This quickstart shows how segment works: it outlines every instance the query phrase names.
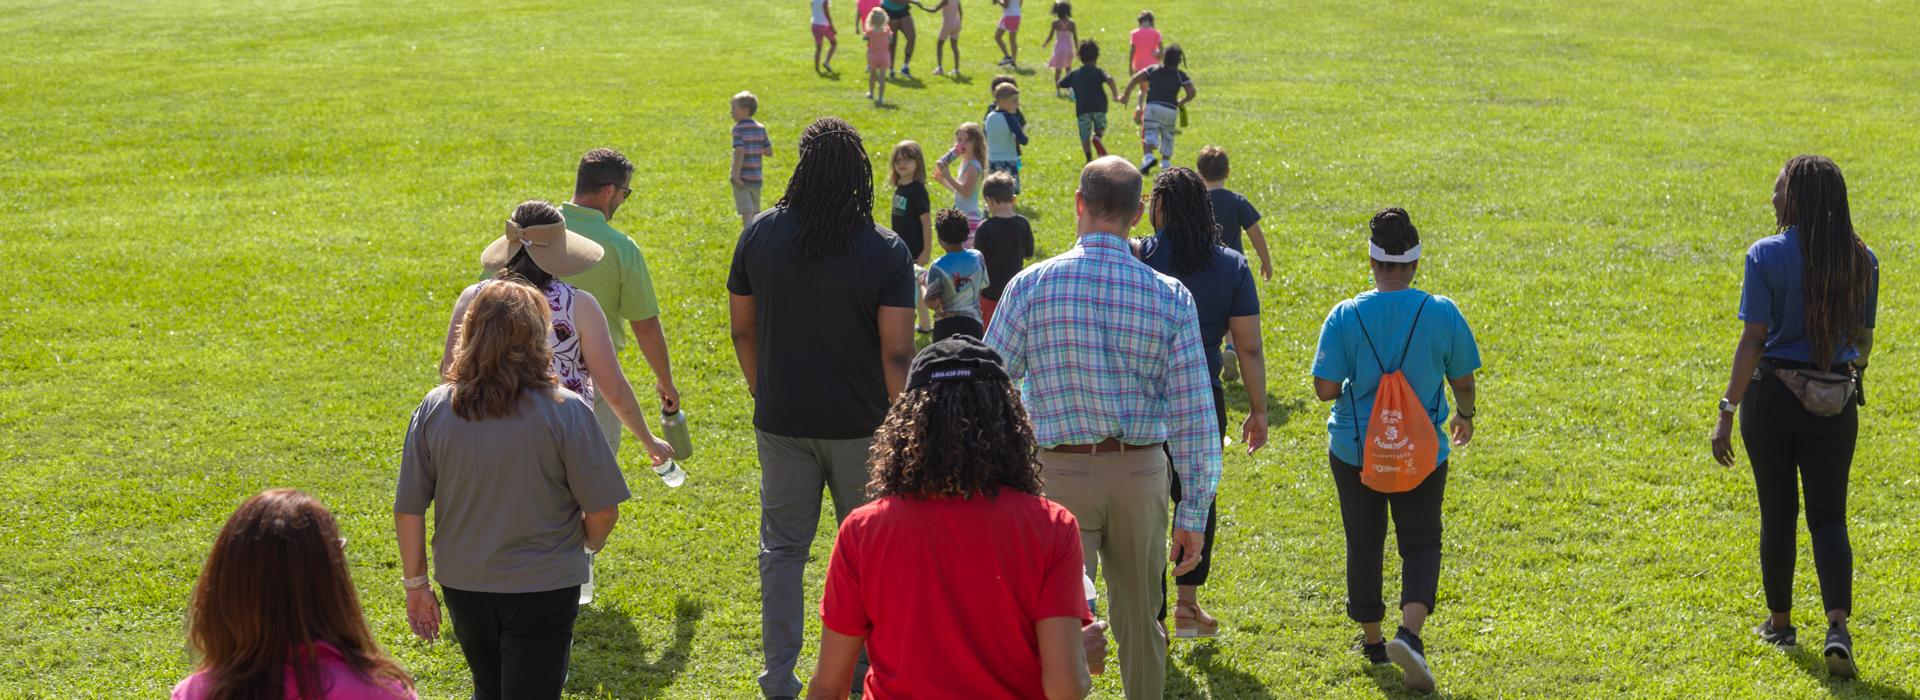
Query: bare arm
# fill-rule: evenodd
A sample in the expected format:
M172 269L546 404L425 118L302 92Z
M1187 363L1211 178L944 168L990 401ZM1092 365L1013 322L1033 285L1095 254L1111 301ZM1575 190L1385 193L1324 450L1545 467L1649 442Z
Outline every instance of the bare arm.
M473 295L469 292L463 292L454 305L452 315L446 335L442 356L439 367L440 375L444 377L451 365L454 351L458 343L458 333L467 309Z
M1241 369L1242 377L1249 404L1249 413L1242 426L1243 440L1247 454L1252 454L1266 444L1268 437L1268 421L1262 340L1260 329L1260 318L1257 314L1229 318L1229 329Z
M1447 381L1453 390L1456 407L1451 427L1453 442L1455 446L1465 446L1470 442L1473 434L1473 419L1469 417L1476 412L1476 392L1474 375L1470 373L1458 378L1451 378Z
M1268 245L1263 232L1259 225L1255 223L1247 226L1245 230L1248 242L1254 250L1260 262L1260 269L1263 280L1271 281L1272 277L1272 267Z
M1197 93L1195 88L1191 82L1187 82L1183 86L1185 97L1178 102L1181 107L1192 101Z
M617 523L619 517L618 506L583 514L583 526L585 531L586 549L596 553L605 547L607 540Z
M403 566L403 577L410 578L428 576L428 565L424 515L395 512L395 529ZM441 619L438 602L431 583L406 589L406 607L410 628L417 637L429 642L436 641L439 635Z
M1133 75L1129 82L1123 90L1119 101L1124 104L1130 101L1133 90L1145 80L1145 71L1143 70Z
M582 355L594 388L607 402L621 422L647 450L656 467L672 455L671 447L656 439L649 429L638 400L619 363L602 310L592 295L582 290L577 290L573 309Z
M1738 406L1743 400L1746 389L1765 349L1766 323L1745 323L1734 353L1731 373L1724 396L1728 402ZM1724 466L1734 466L1734 457L1731 444L1733 414L1723 411L1718 413L1718 420L1710 441L1714 458Z
M1342 392L1342 383L1316 377L1312 379L1317 400L1325 402L1338 399Z
M1056 617L1037 621L1035 628L1041 660L1043 687L1047 700L1079 700L1086 697L1091 689L1091 680L1087 670L1086 652L1082 642L1082 627L1078 618Z
M631 321L630 326L640 350L656 379L656 390L662 402L663 411L673 412L679 409L680 398L673 379L669 349L659 316L643 320Z
M928 263L935 238L932 220L932 214L929 212L921 214L922 239L923 245L919 259L914 262L924 268Z
M847 636L823 627L817 665L806 693L808 700L845 700L849 697L854 681L854 669L866 637Z
M904 391L910 364L915 354L914 333L913 329L915 309L911 307L899 307L883 306L879 310L877 319L880 333L881 350L889 401L898 396Z
M737 360L745 379L750 396L755 396L757 387L757 315L755 298L751 296L730 295L729 305L731 337Z
M734 184L741 184L740 175L744 163L745 153L745 148L737 145L733 150L733 156L729 179Z

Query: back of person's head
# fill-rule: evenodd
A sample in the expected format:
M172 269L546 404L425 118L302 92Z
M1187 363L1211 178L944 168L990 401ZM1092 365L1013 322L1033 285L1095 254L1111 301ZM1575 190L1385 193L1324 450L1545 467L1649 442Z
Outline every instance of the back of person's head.
M1014 202L1015 192L1015 181L1011 174L1002 171L989 174L982 184L981 195L991 202L1006 203Z
M1004 83L995 87L993 91L993 96L996 103L1001 103L1018 97L1020 92L1017 86L1011 83Z
M1794 227L1801 235L1804 254L1803 280L1806 333L1812 364L1828 366L1850 339L1858 339L1864 327L1863 309L1872 292L1873 263L1866 247L1852 226L1845 180L1837 164L1823 155L1800 155L1788 161L1781 174L1778 216L1781 228Z
M749 91L742 91L732 97L730 103L733 108L743 110L748 118L750 118L757 114L758 104L757 97Z
M888 16L882 8L876 7L868 13L866 21L870 31L877 31L888 24Z
M536 263L526 248L522 247L510 260L507 265L495 274L496 278L517 277L545 292L550 288L554 277ZM563 216L558 208L545 200L530 200L518 205L510 219L517 225L524 228L540 225L563 223Z
M941 243L956 246L963 245L970 235L969 222L965 214L956 209L948 208L937 212L934 217L934 225L936 236Z
M411 678L377 647L362 613L343 549L344 544L331 512L307 494L293 489L275 489L250 497L228 518L210 550L190 602L188 641L200 655L199 670L206 674L208 698L281 698L289 681L282 674L291 667L291 681L301 697L319 698L328 690L309 645L321 642L333 645L351 668L365 677L411 688Z
M1178 69L1184 64L1184 50L1182 46L1176 43L1166 47L1162 53L1162 65L1171 69Z
M1369 222L1370 242L1389 255L1402 255L1420 244L1420 236L1407 211L1399 207L1387 207L1376 212ZM1417 264L1417 262L1396 263L1373 260L1372 264L1380 269L1399 270Z
M1091 65L1097 63L1100 55L1100 48L1097 42L1091 38L1081 41L1077 49L1078 58L1085 64Z
M822 117L804 129L799 141L799 159L783 196L776 205L792 213L798 223L792 240L795 261L810 262L843 255L852 250L857 236L868 235L872 229L873 187L871 164L860 136L851 124L836 117Z
M1010 85L1017 85L1017 79L1013 76L1004 74L1000 74L993 77L990 81L989 85L990 93L997 93L998 88L1003 84Z
M1174 268L1178 275L1183 276L1203 271L1211 262L1215 247L1220 245L1219 230L1203 180L1199 174L1185 167L1174 167L1163 171L1155 177L1151 204L1155 225L1171 249Z
M1139 13L1137 21L1139 25L1149 27L1154 25L1155 21L1154 14L1149 10L1144 10Z
M1038 496L1041 486L1036 443L1028 416L997 352L972 336L960 335L931 344L916 357L909 372L908 388L893 404L870 449L871 479L867 490L874 497L898 496L923 499L994 495L1002 488Z
M925 182L926 170L923 147L916 141L906 139L895 146L889 158L890 167L888 176L890 184L896 187L907 183L901 181L897 168L898 164L905 162L912 162L914 166L912 174L907 182Z
M523 390L550 391L557 385L550 368L551 350L547 341L551 319L547 300L540 291L518 279L485 284L471 301L459 326L456 350L444 378L452 387L450 402L456 415L467 420L508 417L514 414Z
M583 155L578 166L574 191L577 195L595 192L607 186L624 186L628 184L635 168L634 164L618 151L608 148L596 148Z
M1052 13L1057 17L1061 19L1067 19L1071 17L1072 13L1072 8L1071 3L1065 0L1057 0L1052 7Z
M1108 156L1097 159L1083 168L1079 184L1079 196L1085 210L1084 215L1089 219L1130 224L1140 212L1141 202L1142 176L1138 169L1118 157Z
M1218 146L1209 145L1200 149L1195 162L1196 168L1201 176L1208 182L1219 182L1224 180L1229 176L1230 168L1228 154Z

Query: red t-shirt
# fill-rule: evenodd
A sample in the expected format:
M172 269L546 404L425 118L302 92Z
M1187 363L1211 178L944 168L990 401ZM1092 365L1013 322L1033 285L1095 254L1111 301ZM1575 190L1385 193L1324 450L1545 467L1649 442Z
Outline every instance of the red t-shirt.
M1003 489L997 496L930 500L886 496L856 510L841 525L829 566L821 610L824 626L844 635L865 636L870 668L864 687L868 700L933 697L1032 698L1044 696L1035 624L1044 618L1069 617L1092 623L1082 587L1083 562L1078 523L1065 508L1038 496Z

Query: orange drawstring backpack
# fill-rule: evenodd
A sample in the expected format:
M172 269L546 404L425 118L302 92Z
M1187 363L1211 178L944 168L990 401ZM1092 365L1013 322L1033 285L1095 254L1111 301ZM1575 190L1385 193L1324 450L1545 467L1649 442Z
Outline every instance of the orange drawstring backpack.
M1383 363L1355 308L1355 318L1382 374L1361 448L1361 480L1364 485L1379 493L1402 493L1418 487L1437 467L1439 439L1430 415L1402 372L1402 368L1421 314L1431 296L1421 302L1408 333L1399 364L1389 373ZM1348 387L1350 408L1358 419L1350 381Z

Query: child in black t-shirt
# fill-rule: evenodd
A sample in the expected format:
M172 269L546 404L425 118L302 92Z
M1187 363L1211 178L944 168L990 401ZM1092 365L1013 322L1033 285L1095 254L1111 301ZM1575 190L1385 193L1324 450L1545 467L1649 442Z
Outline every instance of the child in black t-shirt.
M1087 40L1080 43L1077 53L1083 65L1060 81L1057 87L1070 88L1075 102L1080 140L1086 160L1091 161L1096 150L1101 157L1107 155L1103 142L1109 98L1118 99L1118 87L1113 78L1096 65L1099 57L1099 45L1093 40Z
M891 229L906 243L917 269L923 269L928 261L928 244L933 228L928 191L925 184L926 172L923 149L916 141L906 140L895 146L890 157L889 183L896 188L891 203ZM917 304L917 329L923 332L929 331L932 323L929 310L923 302Z
M994 173L987 178L981 189L990 213L974 234L974 248L985 258L989 285L982 290L980 304L983 324L990 325L994 311L1008 281L1024 267L1024 261L1035 255L1035 245L1030 222L1014 210L1016 198L1013 178L1005 173Z

